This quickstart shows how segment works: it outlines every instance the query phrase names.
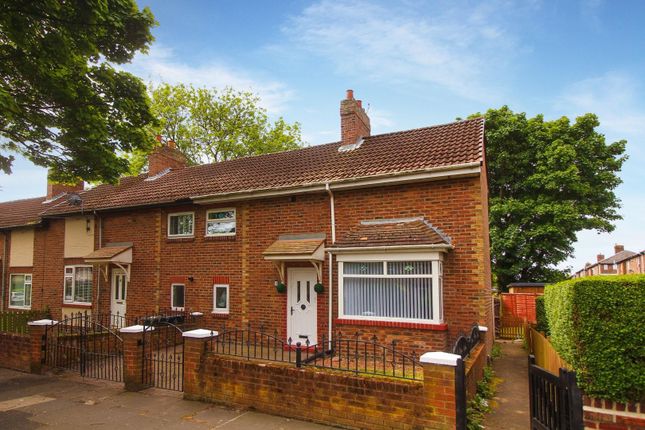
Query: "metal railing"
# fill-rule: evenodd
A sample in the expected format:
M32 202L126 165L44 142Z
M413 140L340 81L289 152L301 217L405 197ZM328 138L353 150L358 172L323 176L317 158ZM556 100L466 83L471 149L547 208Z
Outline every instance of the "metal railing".
M250 325L243 329L237 328L225 328L218 335L211 338L208 350L217 354L253 359L291 363L296 363L296 355L297 357L296 345L292 343L291 339L285 341L279 338L276 330L273 334L265 332L264 328L261 326L258 331L252 330Z
M477 323L475 323L471 329L469 336L463 334L458 337L453 347L453 353L461 356L462 359L465 359L470 353L473 348L479 343L481 338L481 334Z

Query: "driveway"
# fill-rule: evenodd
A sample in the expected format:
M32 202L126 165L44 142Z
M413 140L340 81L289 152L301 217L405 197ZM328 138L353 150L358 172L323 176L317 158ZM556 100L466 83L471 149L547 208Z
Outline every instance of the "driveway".
M235 430L324 430L330 427L253 412L233 409L205 403L182 400L182 393L151 389L136 393L124 391L121 384L82 378L72 374L50 375L32 375L0 368L0 429L69 429L73 428L112 429L212 429Z

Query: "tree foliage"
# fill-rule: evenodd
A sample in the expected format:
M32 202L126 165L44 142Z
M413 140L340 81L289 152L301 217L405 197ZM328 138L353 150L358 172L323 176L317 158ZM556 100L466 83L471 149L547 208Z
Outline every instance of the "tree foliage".
M300 124L287 124L282 117L271 123L265 110L259 106L260 98L250 92L238 91L228 87L222 90L201 88L183 85L162 84L151 88L152 111L157 119L157 125L149 127L151 134L158 134L176 142L178 148L195 164L222 161L252 155L276 152L299 148L301 144ZM138 173L145 165L145 154L139 150L131 158L131 173Z
M14 153L22 154L36 164L51 168L50 177L55 180L72 182L80 178L91 181L112 181L128 170L128 162L121 154L150 146L151 138L144 129L152 120L145 87L139 79L112 66L130 61L138 50L145 53L153 39L149 29L156 23L148 7L140 11L134 0L78 0L72 1L44 0L40 1L4 0L0 5L0 169L10 174Z
M554 267L572 255L577 232L587 229L594 229L600 232L611 232L614 228L613 222L621 218L618 212L619 202L613 190L621 183L618 173L625 159L625 140L607 144L604 136L595 129L600 125L595 114L586 114L577 118L574 124L566 117L546 122L541 114L530 119L523 113L515 113L505 106L499 109L491 109L486 114L486 154L488 167L491 256L494 274L500 291L510 283L518 281L555 281L563 278L565 274Z

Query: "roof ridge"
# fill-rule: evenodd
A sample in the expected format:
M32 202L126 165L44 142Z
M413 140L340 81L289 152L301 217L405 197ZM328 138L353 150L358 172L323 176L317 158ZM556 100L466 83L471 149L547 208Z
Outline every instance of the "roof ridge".
M470 122L480 121L484 122L484 116L477 116L479 117L462 120L460 120L439 124L429 126L419 127L411 129L395 131L391 132L367 136L364 138L369 139L375 137L387 136L391 135L400 134L405 134L405 133L431 129L450 126Z

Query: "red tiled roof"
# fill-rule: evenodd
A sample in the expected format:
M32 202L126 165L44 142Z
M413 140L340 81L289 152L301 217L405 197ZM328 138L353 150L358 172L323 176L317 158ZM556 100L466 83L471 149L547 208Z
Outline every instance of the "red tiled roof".
M92 260L109 259L114 257L132 248L132 246L107 246L102 248L101 248L92 252L83 258L87 260Z
M45 210L48 205L42 203L47 199L43 197L28 199L18 200L0 203L0 228L6 228L36 224L40 222L40 218L39 214Z
M145 181L145 175L120 181L120 185L102 185L81 193L84 210L99 210L165 204L186 201L198 196L214 196L239 192L247 192L317 185L331 182L396 174L422 172L426 170L481 162L483 158L484 118L477 118L448 124L367 137L359 147L351 151L339 152L340 142L326 144L290 151L243 158L228 161L173 170L151 181ZM79 212L80 208L63 201L49 207L43 216Z
M367 247L382 246L425 245L450 245L450 238L446 236L440 231L422 218L363 221L338 240L331 248Z

